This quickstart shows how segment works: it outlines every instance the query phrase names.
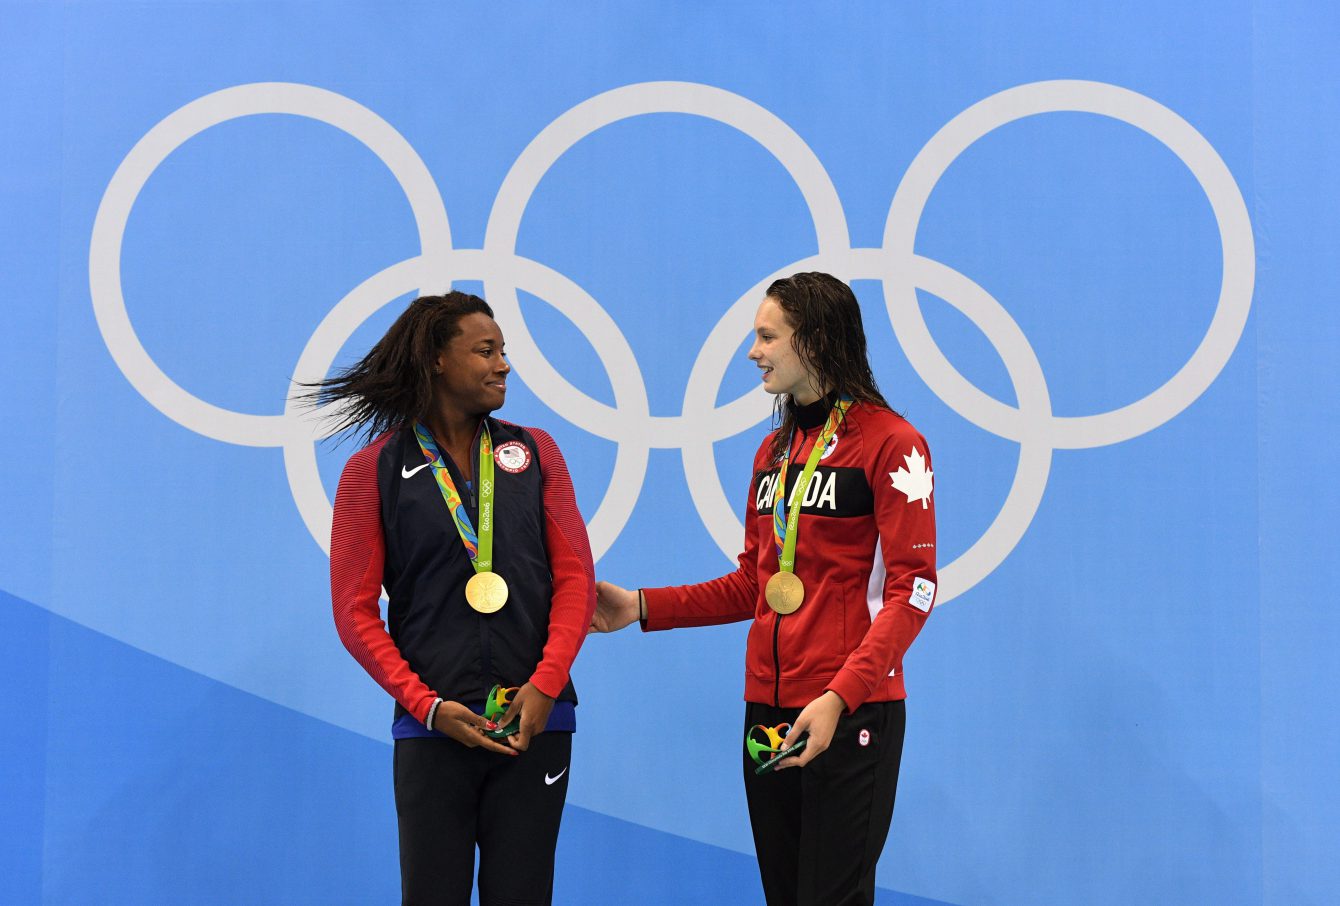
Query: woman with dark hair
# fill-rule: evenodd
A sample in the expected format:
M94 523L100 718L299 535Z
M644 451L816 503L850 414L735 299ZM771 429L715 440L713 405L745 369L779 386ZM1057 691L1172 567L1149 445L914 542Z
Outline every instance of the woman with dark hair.
M492 309L479 297L453 292L415 299L361 362L312 388L311 401L338 404L339 428L364 431L370 443L347 461L336 494L331 545L331 583L336 628L347 650L396 701L392 728L403 903L469 903L478 847L480 903L549 903L552 895L554 852L567 787L576 696L568 674L595 608L594 575L588 541L563 457L549 434L491 417L504 402L509 367ZM494 721L481 714L489 698L507 707ZM387 623L380 618L381 589L387 593Z
M746 648L744 785L764 891L769 904L873 904L876 865L891 823L905 723L902 658L933 607L936 583L934 510L929 453L924 438L884 402L870 370L858 302L848 285L825 273L801 273L773 282L758 309L750 358L761 369L764 388L776 396L777 428L759 445L748 498L745 545L734 573L696 585L631 591L600 581L592 631L612 632L639 620L644 631L752 620Z

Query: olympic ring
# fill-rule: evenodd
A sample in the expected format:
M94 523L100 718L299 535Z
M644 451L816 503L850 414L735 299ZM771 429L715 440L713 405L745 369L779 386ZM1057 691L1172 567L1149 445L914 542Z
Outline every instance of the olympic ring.
M1057 80L1010 88L974 104L940 129L916 156L895 193L886 224L884 248L890 252L884 272L886 301L897 338L916 371L951 408L980 427L1007 439L1021 440L1026 432L1039 433L1057 448L1083 448L1109 445L1146 433L1183 411L1216 379L1239 341L1250 309L1255 271L1254 239L1245 202L1229 170L1210 143L1181 117L1145 96L1117 86L1097 82ZM919 219L931 191L951 163L974 142L1000 126L1041 113L1062 111L1093 113L1121 120L1158 139L1185 163L1208 196L1220 232L1223 266L1220 297L1207 334L1186 364L1160 388L1135 403L1101 415L1063 417L1048 415L1039 422L1014 416L1025 414L993 399L963 379L936 346L920 313L913 285L897 277L913 247Z
M215 407L186 392L161 371L139 341L125 306L119 273L122 241L132 206L151 175L166 158L189 139L219 123L254 114L279 113L308 117L330 124L362 142L387 165L409 201L418 230L421 246L430 259L451 249L450 231L440 194L425 165L403 137L374 113L339 94L310 86L285 83L259 83L220 90L189 103L158 123L135 145L113 175L98 208L92 230L89 261L90 292L95 318L104 341L122 373L150 404L185 427L207 437L243 445L278 446L292 427L282 416L255 416ZM450 279L440 273L434 283Z
M428 265L421 256L395 264L361 284L338 304L317 327L295 366L292 388L286 402L285 417L308 428L305 432L291 431L283 442L285 463L293 493L308 529L328 553L332 510L319 474L314 442L322 436L317 426L333 414L327 408L306 415L296 393L299 386L325 377L344 343L367 318L396 298L424 284ZM517 256L496 257L483 250L454 249L442 256L441 265L461 279L482 278L488 281L506 270L508 278L549 300L576 324L595 319L594 332L603 337L617 331L608 315L571 281L539 263ZM587 527L594 556L598 557L613 544L634 508L649 456L649 444L621 437L609 488ZM648 401L631 349L625 342L616 368L605 367L616 391L616 401L633 406L635 415L647 419ZM635 372L639 397L619 396L618 367ZM613 493L632 485L634 493ZM608 348L620 352L619 344L611 342Z
M750 331L753 308L772 279L798 270L825 269L847 279L880 279L895 335L914 370L949 407L975 425L1021 445L1016 474L1002 509L978 541L940 572L940 604L981 582L1011 553L1032 521L1048 480L1053 449L1105 446L1145 434L1181 413L1213 383L1237 346L1250 309L1255 277L1254 241L1246 205L1232 174L1209 142L1175 112L1142 95L1114 85L1085 81L1049 81L1017 86L986 98L953 117L917 154L893 195L881 248L852 248L844 212L830 177L807 144L777 116L739 95L699 83L655 82L619 87L578 104L541 131L507 172L489 217L483 249L454 249L441 194L423 162L401 135L372 111L338 94L310 86L282 83L245 84L206 95L172 113L146 133L116 170L105 192L93 224L89 261L91 298L96 321L115 363L147 402L191 431L234 444L282 447L291 491L310 534L328 551L332 507L318 475L315 444L329 410L305 414L291 389L281 416L225 411L193 396L163 373L137 339L121 293L120 253L130 210L150 176L184 142L217 124L253 114L285 113L322 121L358 139L386 164L409 201L419 234L420 252L365 280L336 305L314 330L293 371L295 385L324 378L341 346L370 315L406 293L460 279L480 279L508 332L513 363L540 400L583 431L617 442L616 460L608 489L588 527L596 560L610 548L632 514L652 448L680 449L692 500L714 542L731 559L744 531L720 482L712 444L755 426L767 414L767 396L760 386L719 407L715 395L739 343ZM1204 338L1187 363L1163 386L1134 403L1104 414L1056 417L1039 360L1018 325L996 299L964 275L913 251L920 217L935 185L958 156L990 131L1022 118L1060 110L1096 113L1133 125L1160 141L1187 166L1208 197L1220 232L1223 267L1218 305ZM771 152L796 182L814 219L819 251L762 279L734 302L713 327L692 366L679 416L652 416L640 367L627 340L607 311L568 278L515 252L521 217L540 180L565 152L597 130L624 119L654 113L686 113L730 125ZM965 314L994 346L1013 384L1017 407L1000 403L966 380L938 349L920 312L916 289L932 293ZM594 400L570 384L547 360L523 320L516 292L523 287L562 312L591 340L614 390L615 406Z

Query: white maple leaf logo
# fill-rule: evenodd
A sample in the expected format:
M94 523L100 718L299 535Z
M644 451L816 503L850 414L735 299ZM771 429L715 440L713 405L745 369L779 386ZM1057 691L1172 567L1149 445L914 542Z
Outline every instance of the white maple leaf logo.
M895 472L889 473L894 488L907 495L908 503L920 500L923 509L928 508L928 500L932 494L933 482L933 472L927 471L925 458L914 446L910 455L903 456L908 468L899 467Z

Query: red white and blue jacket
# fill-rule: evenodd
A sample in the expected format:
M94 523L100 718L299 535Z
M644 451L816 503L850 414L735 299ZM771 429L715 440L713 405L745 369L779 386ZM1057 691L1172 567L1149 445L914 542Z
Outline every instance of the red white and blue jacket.
M772 459L773 433L764 440L755 457L745 524L745 545L735 572L701 584L644 590L647 609L645 631L753 620L747 639L745 700L782 707L802 707L828 689L838 693L851 711L867 701L892 701L906 697L901 660L933 607L937 580L932 461L924 438L902 417L884 408L858 402L849 409L802 496L795 572L805 586L805 601L796 613L778 616L765 602L764 587L779 565L773 534L773 499L781 461ZM833 405L830 399L796 409L797 428L791 440L786 495L794 504L796 483Z
M331 545L331 584L335 624L342 642L362 666L396 701L395 737L427 735L422 725L435 698L453 700L479 710L492 685L518 686L528 681L557 701L550 729L569 729L577 696L568 674L586 635L595 607L594 569L585 526L577 507L566 463L549 434L488 417L495 456L495 521L494 570L509 583L509 602L495 614L481 614L468 607L463 588L474 572L443 497L411 427L388 433L352 456L344 468L336 495ZM448 454L444 456L473 524L478 525L477 498ZM379 601L383 586L388 596L387 621L382 622ZM477 461L480 437L477 433L471 454Z

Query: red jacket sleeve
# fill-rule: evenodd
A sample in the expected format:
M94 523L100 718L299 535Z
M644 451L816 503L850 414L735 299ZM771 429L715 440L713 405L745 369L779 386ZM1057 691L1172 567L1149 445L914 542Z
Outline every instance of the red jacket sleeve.
M757 574L760 542L757 509L755 502L755 482L751 482L745 514L744 548L738 559L738 568L731 573L713 580L691 585L642 589L646 604L647 618L641 626L646 631L724 624L753 618L756 613L759 590ZM755 470L757 474L758 459L756 455Z
M385 549L377 476L377 458L385 442L384 438L353 455L344 468L336 495L330 550L332 602L335 624L341 641L368 674L421 723L438 695L426 686L403 657L381 619L380 604Z
M550 434L537 429L529 429L536 442L543 479L543 502L545 518L545 536L553 587L548 636L541 659L529 681L548 697L557 698L567 684L571 667L586 637L596 606L594 567L585 524L577 507L573 488L564 458Z
M935 529L932 470L929 451L923 438L903 422L877 446L868 478L873 489L876 525L879 534L875 581L882 565L882 603L867 633L826 688L840 694L849 711L862 705L875 687L895 669L924 624L933 605L936 591ZM871 588L872 597L879 589Z

